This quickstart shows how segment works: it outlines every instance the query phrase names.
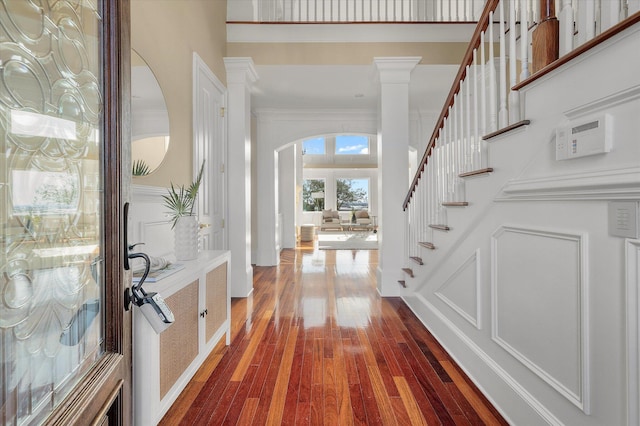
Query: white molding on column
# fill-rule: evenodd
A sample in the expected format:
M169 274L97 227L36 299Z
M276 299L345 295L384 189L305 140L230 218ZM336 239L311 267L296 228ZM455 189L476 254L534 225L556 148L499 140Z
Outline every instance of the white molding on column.
M381 84L397 84L401 83L408 84L410 81L410 75L414 68L419 64L422 59L421 57L375 57L373 61L378 71L378 76Z
M224 57L223 59L227 73L227 84L244 84L248 87L258 80L258 75L253 61L251 57Z
M231 265L231 297L247 297L253 290L253 271L251 264L251 192L250 180L251 170L250 164L252 155L250 146L251 134L251 86L259 79L252 58L248 57L223 57L227 75L227 110L226 118L228 126L227 154L228 160L227 175L229 192L228 197L229 211L235 213L228 218L229 246L234 260Z
M626 288L627 310L627 373L628 383L627 400L628 426L640 424L640 240L632 240L628 239L625 244L626 266Z
M509 353L540 378L586 414L590 414L590 367L589 344L590 328L589 324L590 310L588 286L588 257L587 234L506 225L502 225L494 232L491 239L491 296L492 340ZM498 249L499 239L507 233L512 233L524 235L569 241L575 243L579 254L577 259L578 295L577 305L579 344L576 362L579 364L579 382L577 392L575 392L555 377L501 337L499 327L498 303L499 279L498 275L499 261L499 253Z

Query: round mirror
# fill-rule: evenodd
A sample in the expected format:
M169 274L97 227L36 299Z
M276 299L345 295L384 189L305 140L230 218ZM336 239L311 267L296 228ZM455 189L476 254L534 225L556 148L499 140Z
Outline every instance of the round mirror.
M131 57L131 88L132 98L131 102L132 114L131 120L132 132L132 160L133 168L132 172L134 176L145 176L156 170L163 161L169 145L169 119L165 100L159 84L149 66L136 52L132 50Z

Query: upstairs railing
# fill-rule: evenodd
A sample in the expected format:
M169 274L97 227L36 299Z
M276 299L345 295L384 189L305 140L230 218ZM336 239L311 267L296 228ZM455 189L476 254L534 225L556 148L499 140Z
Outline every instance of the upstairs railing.
M420 247L434 248L433 232L448 231L447 208L467 206L464 177L493 171L488 160L486 138L526 123L518 89L586 50L614 35L625 27L640 21L640 0L535 0L488 0L480 17L475 31L405 199L407 254L409 258L419 259ZM555 17L556 3L559 7L559 15Z
M248 0L229 0L231 21L245 21L265 23L325 23L382 22L388 23L425 22L477 22L486 0L262 0L255 2Z

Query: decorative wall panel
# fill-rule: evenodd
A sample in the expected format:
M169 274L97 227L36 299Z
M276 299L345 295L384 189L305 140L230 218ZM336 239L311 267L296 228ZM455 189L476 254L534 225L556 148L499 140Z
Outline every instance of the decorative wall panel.
M586 235L507 226L503 226L494 233L492 240L492 332L493 340L573 403L588 413L589 409L588 308L587 244Z
M449 276L435 293L441 300L477 328L481 328L480 317L480 301L479 297L480 291L479 250L477 250L466 260Z

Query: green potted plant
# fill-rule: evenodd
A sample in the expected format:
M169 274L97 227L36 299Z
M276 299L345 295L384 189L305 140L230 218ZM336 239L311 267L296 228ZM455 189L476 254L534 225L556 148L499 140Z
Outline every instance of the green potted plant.
M171 221L174 232L174 243L175 253L177 260L191 260L197 258L198 252L198 230L199 230L197 218L193 212L195 205L197 195L202 179L204 168L204 160L195 181L191 183L189 187L182 185L177 187L172 182L167 195L163 195L164 205L169 209L168 213Z
M172 229L175 228L177 222L180 217L189 216L193 216L193 210L195 206L195 202L202 178L204 167L204 160L196 179L187 189L184 185L177 187L172 183L170 188L168 190L168 195L163 195L164 205L171 211L167 212L170 216L172 223Z

